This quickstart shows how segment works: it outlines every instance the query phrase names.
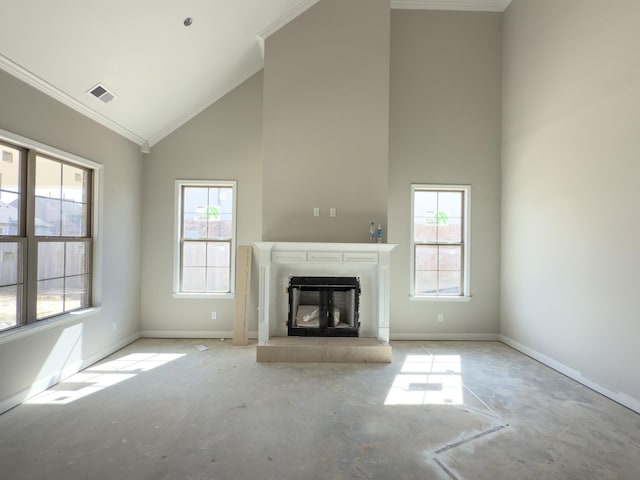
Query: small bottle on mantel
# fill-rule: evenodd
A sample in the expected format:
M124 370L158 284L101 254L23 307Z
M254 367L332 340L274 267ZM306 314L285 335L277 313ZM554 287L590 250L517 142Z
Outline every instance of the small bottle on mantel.
M382 236L383 232L382 229L381 224L378 224L377 233L377 243L382 243Z
M374 222L371 222L370 226L369 235L369 241L370 243L374 243L375 235L376 235L376 231Z

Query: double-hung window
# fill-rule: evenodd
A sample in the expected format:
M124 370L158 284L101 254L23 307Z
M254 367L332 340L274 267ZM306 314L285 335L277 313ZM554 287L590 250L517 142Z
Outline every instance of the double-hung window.
M10 139L27 140L11 135L9 141L0 141L0 331L18 327L91 306L92 302L93 229L92 224L94 168L86 160L52 149L53 153L43 153L36 143L11 144Z
M176 184L176 216L178 220L177 230L175 279L174 291L179 294L206 294L215 295L232 294L234 285L236 181L186 181L178 180Z
M412 185L412 220L411 295L417 298L460 299L470 297L469 286L469 248L470 186L428 185L417 185Z

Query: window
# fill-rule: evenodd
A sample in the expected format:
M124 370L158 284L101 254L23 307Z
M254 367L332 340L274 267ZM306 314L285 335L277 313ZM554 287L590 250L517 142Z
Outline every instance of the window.
M40 145L17 136L0 131L0 178L0 331L25 325L91 306L92 300L93 231L92 224L94 164L78 157Z
M177 226L175 292L182 294L232 294L234 282L235 246L235 225L236 183L229 181L176 181Z
M417 297L445 299L466 298L470 297L469 288L469 225L470 186L412 185L412 271L411 296Z

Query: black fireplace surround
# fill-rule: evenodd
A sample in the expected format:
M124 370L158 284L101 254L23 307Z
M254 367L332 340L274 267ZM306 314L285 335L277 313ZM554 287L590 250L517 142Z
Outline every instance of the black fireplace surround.
M289 280L288 295L289 295L288 336L349 337L357 337L360 325L359 316L359 310L360 282L358 277L333 277L291 276Z

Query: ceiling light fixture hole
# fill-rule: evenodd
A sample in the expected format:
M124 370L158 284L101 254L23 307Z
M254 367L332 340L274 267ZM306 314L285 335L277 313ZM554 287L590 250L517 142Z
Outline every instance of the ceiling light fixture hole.
M192 18L190 17L188 17L184 19L183 23L186 28L192 24Z

